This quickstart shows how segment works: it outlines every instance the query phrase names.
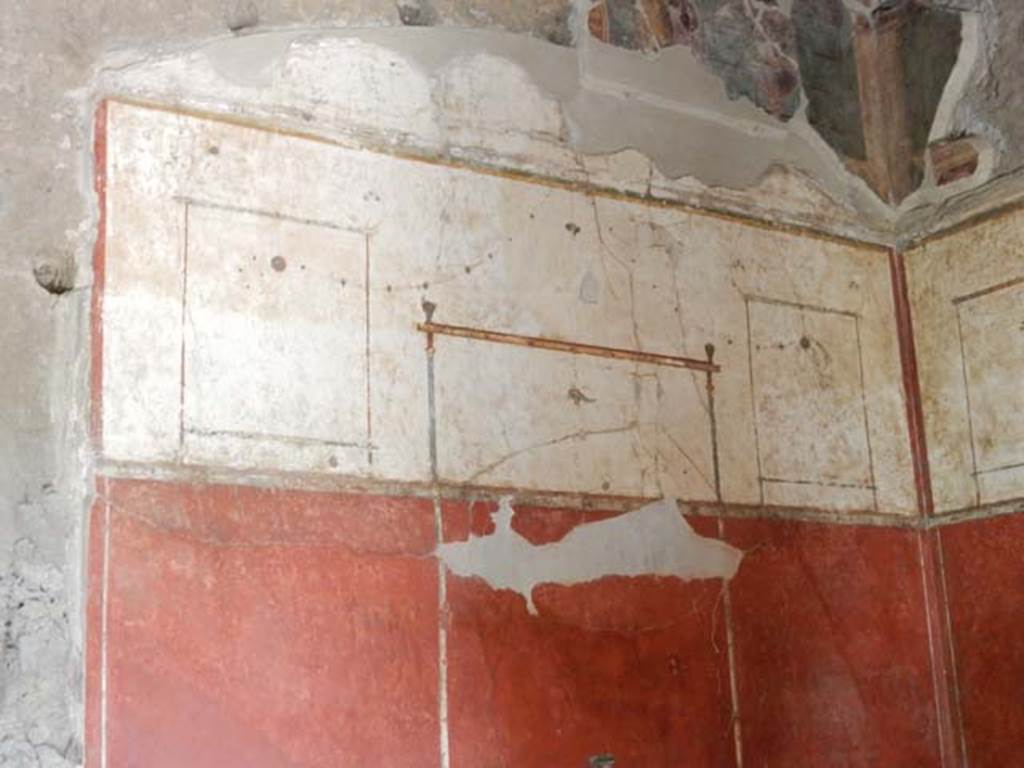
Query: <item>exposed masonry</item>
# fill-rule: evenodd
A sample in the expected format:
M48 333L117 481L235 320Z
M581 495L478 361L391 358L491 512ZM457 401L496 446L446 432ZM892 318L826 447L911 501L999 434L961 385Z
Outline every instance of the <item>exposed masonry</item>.
M452 572L465 577L480 577L495 589L511 589L524 597L530 614L537 614L532 591L537 585L550 583L567 585L595 581L606 576L672 576L682 579L731 579L739 566L742 552L724 542L696 534L682 516L676 502L665 499L644 506L627 514L577 527L559 542L537 546L529 543L511 528L513 509L510 497L503 497L495 517L496 530L493 534L463 542L445 543L438 546L438 555Z

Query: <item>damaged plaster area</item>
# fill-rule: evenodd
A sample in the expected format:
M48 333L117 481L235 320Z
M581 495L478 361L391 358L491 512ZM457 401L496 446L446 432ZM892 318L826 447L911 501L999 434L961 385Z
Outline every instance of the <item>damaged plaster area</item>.
M1021 30L1024 25L1024 4L1013 0L935 0L934 7L958 13L964 21L964 46L936 120L946 135L963 137L977 147L979 169L974 175L975 184L958 181L946 189L946 195L921 194L903 218L900 234L908 241L1018 199L1024 192L1024 123L1024 60L1020 53Z
M468 542L442 543L438 548L438 555L450 571L460 576L481 578L495 589L509 589L524 596L530 614L537 615L532 595L535 587L542 584L570 585L591 582L609 576L642 576L673 577L683 580L706 579L731 579L739 568L742 552L724 542L697 535L681 514L675 500L663 499L623 515L574 528L562 541L535 546L512 529L513 510L510 499L505 497L495 515L496 532L488 536L471 538Z
M195 47L169 48L160 53L124 50L109 55L93 86L97 92L253 119L338 140L381 145L560 178L572 178L637 193L785 221L875 241L891 241L905 211L932 207L984 184L992 170L990 139L955 128L952 115L978 52L971 13L962 31L958 14L911 4L900 56L877 60L854 45L858 21L840 0L821 5L730 0L605 2L577 4L575 10L550 2L541 14L552 29L527 35L461 27L449 22L466 9L419 2L399 3L400 27L270 30L258 24ZM891 134L886 116L859 102L858 80L873 74L868 60L879 78L924 85L897 89L907 106L906 136ZM890 181L889 156L907 160L899 181ZM520 29L524 19L503 18L480 26ZM947 152L942 143L967 139Z
M790 15L773 0L669 0L663 2L645 0L600 0L590 8L587 18L590 36L617 47L651 53L677 45L690 47L704 65L723 80L728 95L734 99L745 97L770 114L785 121L793 117L800 102L800 80L795 53L795 38Z
M445 27L332 31L253 32L162 55L121 52L111 55L96 80L97 91L207 112L232 115L347 142L400 148L413 152L592 183L646 195L815 226L875 240L889 227L889 212L862 182L850 173L802 117L784 124L745 99L732 99L722 81L683 46L664 50L657 59L590 39L573 48L507 34Z
M668 50L685 49L704 71L724 85L727 98L755 106L813 146L822 140L849 174L863 180L878 199L896 208L916 192L921 193L906 208L935 202L935 190L963 179L971 180L938 194L942 199L990 178L978 156L988 148L988 141L976 131L951 131L948 115L939 115L940 102L961 99L964 80L951 74L958 65L973 65L978 56L972 37L976 19L956 8L915 0L893 0L883 3L854 0L707 0L600 0L589 9L587 34L581 42L582 49L605 46L644 53L688 84L694 81L693 73L664 59ZM806 169L806 162L794 161L792 167ZM953 151L946 145L961 142Z
M0 646L0 765L11 768L62 768L80 763L80 746L67 717L65 698L69 681L63 681L51 671L65 669L68 663L69 630L64 576L60 569L44 562L31 539L23 538L14 543L12 560L6 572L0 573L0 618L2 622L2 640Z

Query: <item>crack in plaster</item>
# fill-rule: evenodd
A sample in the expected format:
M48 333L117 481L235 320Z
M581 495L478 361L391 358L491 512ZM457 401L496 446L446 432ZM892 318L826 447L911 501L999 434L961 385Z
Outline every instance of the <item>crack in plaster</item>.
M622 426L596 430L590 430L582 429L550 439L515 449L495 460L473 473L465 482L472 483L482 477L489 474L499 467L524 454L540 449L569 442L582 441L589 437L634 432L639 424L634 420ZM503 435L507 445L510 444L507 435Z

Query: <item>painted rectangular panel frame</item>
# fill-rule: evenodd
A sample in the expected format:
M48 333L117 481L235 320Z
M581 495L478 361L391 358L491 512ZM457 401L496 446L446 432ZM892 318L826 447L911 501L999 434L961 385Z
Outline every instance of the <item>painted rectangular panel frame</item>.
M1015 497L1024 478L1024 277L1019 277L952 299L956 314L958 340L961 358L966 415L976 504ZM1019 333L1002 327L1005 322L1018 323ZM1017 401L1006 402L1007 393L1016 392Z
M366 236L332 222L287 216L280 213L182 197L185 239L182 266L181 394L179 422L179 449L184 460L214 458L228 447L258 464L269 451L284 449L306 456L308 462L362 472L372 463L371 425L369 416L368 263ZM358 387L342 391L333 370L361 379ZM233 374L241 367L250 373L243 381ZM274 322L281 314L288 316L288 324Z
M758 296L745 296L751 400L761 504L813 505L813 494L826 487L851 510L879 509L864 377L863 355L859 316L855 312ZM765 328L785 328L798 317L802 332L787 341L759 337ZM813 374L817 379L798 387L785 386L794 379ZM824 438L828 445L820 450L793 451L794 444L807 448L817 444ZM760 322L759 313L776 314L775 322ZM808 355L814 370L800 367L800 361ZM816 407L807 407L807 401L817 396ZM814 336L826 336L828 348ZM840 356L833 355L829 348L846 352ZM837 366L845 369L837 374L829 371Z

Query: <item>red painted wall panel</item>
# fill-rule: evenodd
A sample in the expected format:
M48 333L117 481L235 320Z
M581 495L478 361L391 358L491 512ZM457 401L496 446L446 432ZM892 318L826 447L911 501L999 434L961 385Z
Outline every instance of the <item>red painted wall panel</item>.
M449 747L453 768L582 766L599 754L613 755L617 766L735 766L726 609L721 581L607 577L584 585L543 585L533 592L538 615L531 615L522 596L475 579L447 576L448 610L439 612L433 504L424 499L100 479L90 530L87 720L89 766L96 766L105 743L109 766L427 766L439 764L439 629L447 634ZM939 764L921 575L914 531L764 520L729 520L726 539L748 552L730 588L745 765L935 766ZM575 527L604 519L613 512L522 507L513 519L514 529L536 544L559 540ZM493 502L444 502L444 538L454 540L493 533ZM699 517L690 521L701 535L716 535L718 521Z
M102 684L102 671L105 665L103 646L104 551L106 480L101 477L97 479L97 494L89 514L86 556L87 566L86 622L85 633L85 714L84 723L85 765L90 766L100 766L103 742L101 690Z
M430 503L326 494L309 494L220 487L204 488L111 480L107 497L110 517L106 647L106 708L108 765L120 767L329 766L428 766L437 764L437 582L434 561L423 556L433 527ZM93 602L90 625L102 621ZM94 513L93 526L102 526L102 517Z
M943 528L940 532L963 726L967 757L972 768L999 767L1024 764L1024 643L1021 638L1024 625L1024 558L1021 551L1024 538L1024 515L1017 514L962 523Z
M120 480L103 481L93 514L90 559L90 765L97 765L104 741L110 766L427 766L439 763L438 612L433 510L430 500ZM733 766L729 687L721 582L646 578L608 578L586 585L540 587L535 593L539 616L529 616L523 597L471 579L449 577L448 641L451 765L584 766L591 755L613 754L619 766ZM552 540L610 513L531 508L516 524L534 538ZM492 533L492 503L444 503L446 539ZM706 535L716 529L713 521L694 523Z
M752 766L939 766L938 743L921 577L915 532L901 529L763 520L729 520L726 524L726 540L748 552L731 586L744 753Z
M529 616L524 599L514 592L493 590L480 580L449 577L449 695L453 767L502 766L533 768L589 765L588 758L604 754L614 756L616 766L734 766L730 718L729 683L720 580L707 580L684 583L674 579L608 577L585 585L540 587L533 593L539 615Z

